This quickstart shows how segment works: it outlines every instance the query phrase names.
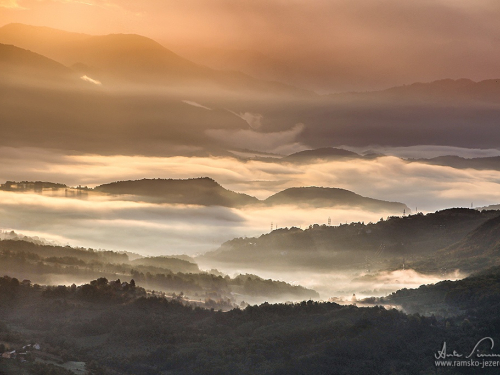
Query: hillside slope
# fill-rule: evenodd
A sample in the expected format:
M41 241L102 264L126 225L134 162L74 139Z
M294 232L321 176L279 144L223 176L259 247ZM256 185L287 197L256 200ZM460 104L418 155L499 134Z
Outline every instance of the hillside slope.
M235 207L242 206L258 202L257 198L244 194L232 192L224 188L211 178L206 177L182 180L183 179L147 179L132 181L122 181L105 184L96 187L95 191L111 194L130 194L141 196L154 198L156 202L185 204L212 205Z
M376 211L389 211L395 213L410 213L411 210L405 204L397 202L391 202L364 197L350 191L344 189L319 187L301 187L299 188L290 188L275 194L266 199L265 203L272 206L277 205L293 204L298 205L306 205L314 207L332 207L339 206L358 207L365 210Z
M479 211L467 209L449 209L425 215L420 214L403 217L392 217L374 224L354 223L337 226L315 225L304 230L297 228L288 228L280 229L256 238L238 238L224 243L218 250L204 254L197 259L210 262L219 266L248 267L271 270L283 270L294 268L317 270L338 270L342 269L363 270L381 270L390 268L417 267L422 272L436 272L444 265L444 260L435 259L436 251L446 248L463 240L470 233L491 219L499 215L497 211ZM492 262L482 262L481 267L491 266ZM469 255L464 253L461 259L466 263Z

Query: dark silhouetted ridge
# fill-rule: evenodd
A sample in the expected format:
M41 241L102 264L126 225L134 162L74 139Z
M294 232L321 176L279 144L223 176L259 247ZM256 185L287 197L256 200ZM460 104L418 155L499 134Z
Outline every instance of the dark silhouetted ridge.
M147 179L131 181L122 181L101 185L95 188L96 191L112 194L129 194L146 197L154 198L157 202L168 203L191 204L204 205L209 206L214 205L232 207L236 207L259 202L257 198L248 195L233 192L224 188L211 178L205 177L204 178L184 179Z
M369 210L384 210L403 213L403 209L409 214L410 210L405 204L397 202L391 202L364 197L348 190L336 188L314 187L300 187L298 188L290 188L273 195L265 200L265 203L269 205L283 205L287 204L304 205L309 205L313 207L321 207L344 206L357 207Z

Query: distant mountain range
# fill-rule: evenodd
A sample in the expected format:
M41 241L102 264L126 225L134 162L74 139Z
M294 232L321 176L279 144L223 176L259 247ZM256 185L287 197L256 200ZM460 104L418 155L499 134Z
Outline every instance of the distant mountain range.
M363 155L350 151L339 148L328 147L324 148L306 150L291 154L278 160L285 162L300 163L312 163L318 161L329 161L357 159L363 159L367 160L385 156L384 154L380 154L368 153ZM401 159L411 162L416 162L434 165L447 166L458 169L494 170L500 170L500 156L486 157L466 158L454 155L448 155L431 158L416 158ZM276 158L269 158L267 160L276 161Z
M466 169L489 170L500 170L500 156L492 157L465 158L457 156L449 155L447 156L443 156L427 159L408 159L409 161L416 162L420 162L435 165L448 166L459 169Z
M285 84L259 80L238 72L215 70L183 58L157 42L143 36L130 34L88 35L35 26L10 24L0 28L0 90L9 92L8 100L0 101L1 146L52 148L88 153L147 155L227 155L228 150L241 149L237 131L248 131L258 139L266 135L288 131L295 124L303 124L303 129L287 142L318 149L341 145L362 146L381 144L400 147L431 144L475 148L491 148L500 145L498 122L500 115L500 83L495 79L476 82L465 79L418 83L373 92L320 95ZM261 126L253 130L242 115L249 113L261 117ZM356 157L345 152L320 157L339 158ZM289 158L295 162L316 156L306 154ZM258 150L275 153L275 146ZM243 148L256 148L256 141Z
M443 79L425 83L419 82L401 86L398 86L383 90L368 92L358 92L334 94L330 95L333 98L356 98L360 100L376 99L375 102L379 100L402 104L407 103L413 103L415 106L422 103L449 104L466 101L471 102L485 102L498 103L498 96L500 92L500 79L490 79L477 82L467 79Z
M273 195L265 200L260 200L247 194L237 193L226 189L211 178L205 177L189 179L148 179L114 182L97 186L93 189L83 188L76 188L87 193L98 193L128 195L136 199L141 199L157 203L188 204L211 206L239 207L257 205L291 205L315 207L354 207L371 211L380 211L401 214L405 211L409 214L410 210L405 204L397 202L390 202L364 197L344 189L319 187L312 187L290 188ZM27 181L19 182L8 181L0 186L0 190L11 191L37 191L42 192L46 190L69 189L66 185L47 182L31 182Z
M144 85L164 85L176 87L202 86L241 91L270 91L283 94L303 94L307 92L285 84L259 80L238 72L220 71L196 64L178 55L149 38L134 34L113 34L96 36L70 32L44 27L19 24L8 24L0 28L0 43L8 44L29 50L73 68L76 72L87 75L93 79L107 83L128 83ZM36 66L36 60L31 63Z
M326 147L322 148L310 150L306 150L291 154L281 159L282 161L300 163L306 163L320 159L323 160L343 160L361 158L361 155L350 151L338 148Z

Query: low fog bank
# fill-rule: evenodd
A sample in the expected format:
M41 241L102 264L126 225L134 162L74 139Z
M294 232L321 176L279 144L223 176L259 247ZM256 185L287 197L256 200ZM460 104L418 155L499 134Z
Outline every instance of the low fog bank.
M271 222L274 229L287 226L306 227L315 223L326 223L329 218L334 223L357 221L374 221L395 213L364 211L360 209L345 207L315 209L295 206L261 207L239 209L215 206L206 206L171 204L157 204L127 200L121 200L115 197L97 196L89 195L87 199L31 193L24 193L0 191L0 229L13 230L70 245L131 251L144 255L197 254L216 249L224 242L237 237L249 237L258 236L271 230Z
M84 185L93 186L114 181L148 178L190 178L202 176L211 177L227 189L265 199L271 195L290 187L317 186L343 188L364 196L383 200L404 202L413 210L428 212L450 207L470 207L472 201L476 207L500 203L500 194L497 188L500 177L500 171L491 170L457 169L446 166L432 165L417 162L409 163L395 156L380 157L372 159L352 159L328 161L318 160L300 164L283 162L273 159L241 159L234 157L154 157L117 155L107 156L92 154L69 154L61 151L33 148L0 147L0 175L6 180L20 181L24 180L61 182L71 186ZM468 149L469 154L483 152L494 155L494 150L480 150ZM422 146L419 152L425 153L426 146ZM452 151L443 148L442 152Z
M350 303L354 293L357 299L369 297L382 297L404 288L417 288L421 285L432 284L445 280L459 280L468 275L457 270L438 274L424 274L411 269L383 270L370 272L357 270L341 270L318 272L296 269L282 270L270 270L251 268L238 268L221 265L218 269L222 272L232 275L250 273L257 274L265 279L269 278L282 280L293 285L300 285L317 291L320 295L320 299L343 303ZM198 264L202 267L209 267L209 263L205 263L197 259Z

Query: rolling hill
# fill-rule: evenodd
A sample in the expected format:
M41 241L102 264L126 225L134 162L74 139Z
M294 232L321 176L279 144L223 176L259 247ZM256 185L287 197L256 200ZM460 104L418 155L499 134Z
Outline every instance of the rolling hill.
M467 273L481 271L488 267L500 265L500 217L498 211L481 211L489 213L497 213L494 217L485 222L470 232L460 240L455 243L443 248L428 258L420 261L415 264L416 268L429 271L435 271L441 269L460 269Z
M211 178L199 178L182 180L170 179L147 179L132 181L125 181L115 182L98 186L93 190L109 194L128 194L145 197L153 198L156 202L185 204L212 205L235 207L258 203L258 199L245 194L235 193L224 188Z
M341 206L358 207L365 210L376 211L385 211L405 213L409 213L412 211L405 204L397 202L390 202L364 197L350 191L344 189L319 187L300 187L298 188L290 188L273 195L268 198L264 201L267 205L283 205L287 204L304 205L315 207L330 207Z
M308 187L290 188L273 195L265 200L260 200L250 195L234 192L226 189L209 177L187 179L149 179L122 181L113 182L97 186L93 189L79 187L78 190L84 190L86 194L94 192L117 195L125 195L158 203L187 204L194 204L208 206L215 206L237 207L257 205L262 206L290 205L316 207L350 207L373 211L391 212L397 214L407 213L411 211L405 204L397 202L390 202L364 197L345 189L318 187ZM71 189L67 185L48 182L36 182L24 181L20 182L8 181L0 186L0 190L23 192L27 191L42 192L46 190Z
M200 261L205 261L218 266L249 267L264 268L270 270L284 270L297 267L318 271L348 269L356 270L400 268L405 264L422 272L436 273L452 261L459 265L458 260L465 264L470 261L471 253L445 250L452 245L464 248L469 240L481 249L481 245L473 231L483 232L482 225L490 229L488 220L492 219L494 224L500 222L498 211L479 211L468 209L449 209L425 215L421 214L402 217L394 217L374 223L354 223L337 226L315 225L304 230L297 228L285 228L272 231L257 238L237 238L222 244L220 248L199 257ZM476 265L476 269L488 267L495 264L497 258L483 259ZM493 239L488 242L495 244L494 238L500 239L500 231L488 230ZM473 247L472 254L480 253L479 249Z

